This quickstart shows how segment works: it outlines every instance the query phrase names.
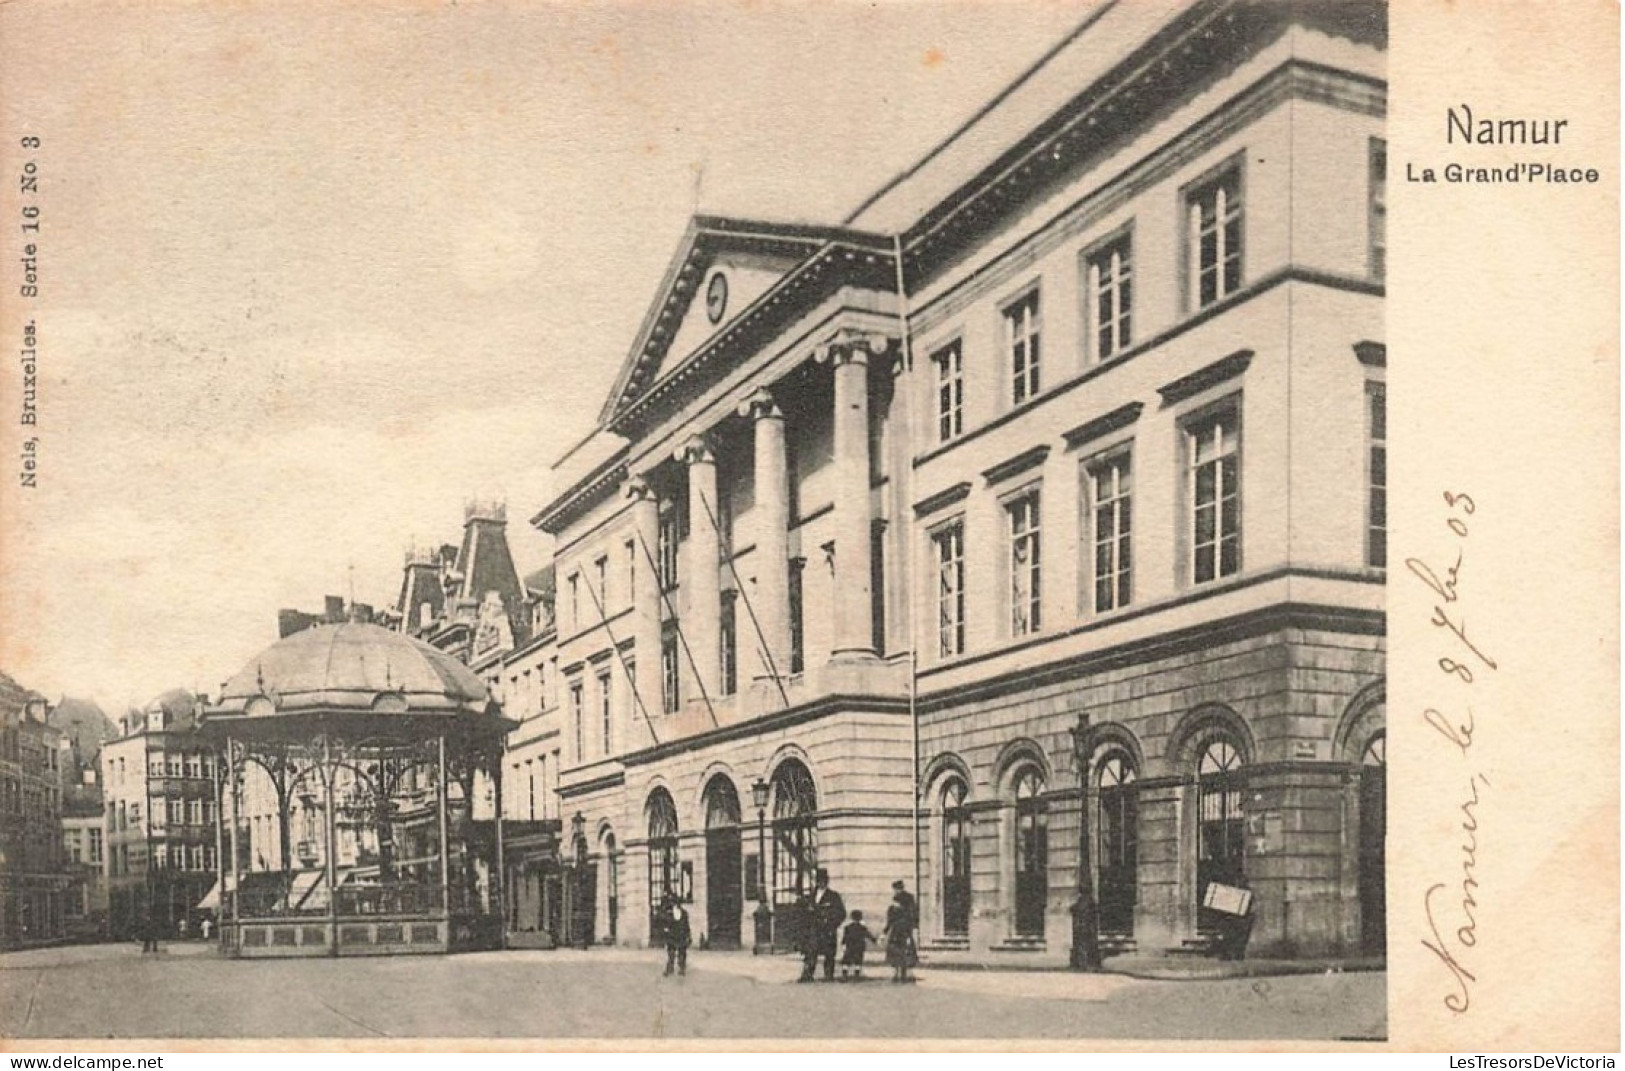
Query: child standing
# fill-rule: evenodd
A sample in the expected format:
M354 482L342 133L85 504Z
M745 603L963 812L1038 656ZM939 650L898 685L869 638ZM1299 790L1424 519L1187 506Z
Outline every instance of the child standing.
M841 981L861 981L864 958L868 944L877 942L877 938L864 926L862 911L854 910L842 932L843 953L840 968Z

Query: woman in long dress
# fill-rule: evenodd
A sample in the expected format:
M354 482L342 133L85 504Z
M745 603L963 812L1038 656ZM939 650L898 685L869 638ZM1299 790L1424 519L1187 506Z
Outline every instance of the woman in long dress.
M915 932L918 921L918 913L914 897L906 891L904 883L900 880L893 883L894 898L888 909L884 937L886 941L888 965L893 968L893 983L905 983L911 980L908 972L917 962L917 949L915 943Z

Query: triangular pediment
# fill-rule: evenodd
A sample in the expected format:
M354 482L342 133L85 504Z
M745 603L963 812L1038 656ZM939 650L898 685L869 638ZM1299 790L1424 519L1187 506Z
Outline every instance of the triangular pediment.
M599 420L606 423L735 322L797 268L832 241L840 240L853 233L836 229L696 215L678 246Z

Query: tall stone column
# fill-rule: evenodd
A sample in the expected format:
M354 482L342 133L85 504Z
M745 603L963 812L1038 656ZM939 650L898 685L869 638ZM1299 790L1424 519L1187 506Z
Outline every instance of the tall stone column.
M691 701L715 700L719 695L720 665L720 537L715 523L718 507L716 464L714 452L703 438L696 435L677 451L676 458L687 466L689 537L686 543L680 577L681 612L679 623L689 656L684 658L684 675L690 685L684 692Z
M886 597L887 655L905 651L914 643L911 600L914 594L911 531L913 481L910 477L915 436L915 385L908 356L900 345L887 360L893 376L890 406L887 415L888 487L885 574L893 579Z
M789 676L790 642L788 563L789 506L785 418L767 389L760 389L744 402L739 412L753 420L754 444L754 580L745 593L749 605L737 623L741 646L755 653L752 675L760 680Z
M833 449L835 562L834 639L831 652L831 662L873 659L875 655L872 632L871 577L872 573L868 364L871 354L884 354L886 339L844 331L814 355L832 365L834 382Z
M642 479L634 479L628 486L627 495L633 501L630 507L633 547L630 566L633 580L630 593L632 638L634 642L636 698L632 705L627 741L630 749L655 743L649 724L662 713L661 678L661 627L659 578L651 561L658 559L658 500L652 488Z

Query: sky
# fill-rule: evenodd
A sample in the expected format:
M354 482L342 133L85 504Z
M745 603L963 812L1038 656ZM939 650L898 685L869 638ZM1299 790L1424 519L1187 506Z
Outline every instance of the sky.
M589 431L693 212L832 223L931 148L1085 17L1083 0L845 3L270 3L141 5L34 1L0 6L0 100L7 176L31 161L40 177L39 297L22 299L9 226L0 309L10 366L0 376L0 435L9 460L37 435L37 487L0 480L0 670L47 695L90 695L114 712L176 686L213 691L275 638L278 609L318 609L327 593L393 605L407 548L459 540L466 500L506 501L511 545L522 572L546 564L547 542L527 521L549 498L552 462ZM21 323L36 322L39 426L19 426ZM16 219L23 195L6 181L0 218Z

